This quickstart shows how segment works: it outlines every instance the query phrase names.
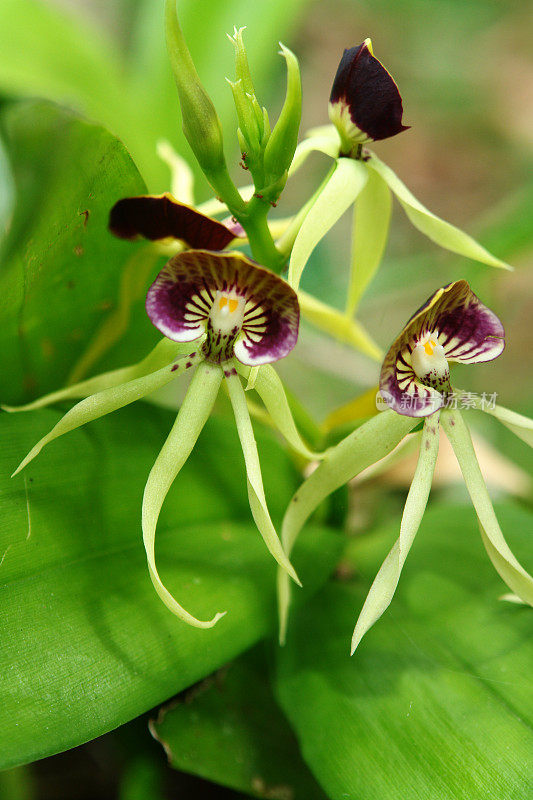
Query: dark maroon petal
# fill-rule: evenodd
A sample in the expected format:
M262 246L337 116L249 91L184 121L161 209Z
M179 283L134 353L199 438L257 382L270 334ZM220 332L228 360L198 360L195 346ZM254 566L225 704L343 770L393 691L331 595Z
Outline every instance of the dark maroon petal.
M334 80L329 103L347 105L353 124L365 135L358 140L381 140L400 133L409 127L402 124L403 109L401 96L395 81L379 61L374 57L365 41L361 45L345 50Z
M139 235L151 240L158 240L172 238L184 241L189 247L222 250L240 234L230 229L223 224L174 199L168 192L158 196L143 196L127 198L118 201L110 211L109 227L112 233L120 238L133 239Z
M466 281L462 280L450 284L436 291L410 319L387 353L383 363L380 379L380 390L387 403L398 412L412 416L425 416L443 405L444 398L436 389L422 384L415 373L411 363L411 354L415 346L426 340L430 334L431 339L442 346L447 360L471 363L491 360L501 354L505 344L503 325L493 312L481 303Z
M234 354L243 363L252 366L272 362L286 355L296 344L299 322L299 308L296 294L284 280L239 253L224 253L201 250L189 250L174 256L166 265L148 291L146 306L148 314L154 325L165 335L177 341L189 341L203 334L218 291L243 298L245 302L242 328L235 338Z

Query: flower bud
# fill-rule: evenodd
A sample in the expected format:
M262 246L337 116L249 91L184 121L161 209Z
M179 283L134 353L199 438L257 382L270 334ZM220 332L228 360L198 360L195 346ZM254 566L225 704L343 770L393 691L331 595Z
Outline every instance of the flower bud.
M299 65L296 57L290 50L280 43L281 50L280 54L285 58L287 67L287 88L285 101L280 115L267 143L264 156L265 184L267 188L272 185L279 194L285 182L288 169L292 161L296 147L301 116L302 96ZM276 200L277 196L267 199Z
M334 79L329 104L329 114L331 122L337 127L341 140L341 155L353 156L361 144L387 138L397 134L409 127L402 124L403 109L401 96L394 80L384 67L374 56L370 39L366 39L361 45L345 50Z
M242 201L229 176L224 156L221 124L213 104L200 80L180 28L176 12L176 0L166 0L165 21L168 52L174 77L177 85L182 115L183 131L201 168L215 190L232 209L239 209L242 205Z

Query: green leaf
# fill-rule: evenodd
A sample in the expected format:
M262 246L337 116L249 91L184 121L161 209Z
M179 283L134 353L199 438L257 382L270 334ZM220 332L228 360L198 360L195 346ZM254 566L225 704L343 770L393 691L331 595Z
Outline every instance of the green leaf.
M325 800L325 796L309 772L300 755L294 735L279 708L273 695L265 663L268 655L264 647L259 646L191 691L190 697L161 709L157 719L151 723L151 731L161 743L173 767L258 798L291 798L295 800Z
M390 189L380 175L373 170L369 170L367 183L360 194L354 207L350 280L347 299L346 312L349 316L353 316L364 292L379 267L386 246L389 229L392 201Z
M422 205L389 167L372 154L367 165L383 178L399 201L412 224L426 236L440 246L450 251L490 266L506 269L513 269L509 265L494 256L471 237L463 231L438 217Z
M439 411L430 417L425 419L419 455L416 468L409 491L401 520L399 536L386 557L373 583L357 620L351 643L351 655L353 655L362 638L369 629L389 607L400 578L401 572L412 545L425 511L430 491L439 449Z
M467 488L478 516L483 542L495 568L509 587L525 602L533 607L533 578L519 563L509 547L499 526L485 482L479 466L468 427L459 411L446 410L442 415L442 425L457 458Z
M112 237L107 230L108 212L118 197L145 193L145 186L123 145L103 129L51 104L35 101L8 107L1 118L8 153L11 158L17 193L16 209L9 235L3 244L0 289L3 301L0 317L0 369L5 377L2 402L19 403L63 385L72 366L116 301L122 268L137 246ZM151 324L146 320L147 338L143 351L149 348Z
M440 800L444 798L467 798L471 800L517 800L527 797L533 776L530 754L533 747L533 699L529 674L533 650L531 631L532 615L527 609L497 601L502 588L476 536L474 514L464 507L445 505L426 514L390 610L366 636L352 659L347 654L353 611L361 605L379 562L397 534L396 526L353 540L350 560L362 577L330 584L297 613L285 648L279 649L277 695L296 732L305 759L331 800ZM501 509L501 518L513 534L513 545L527 553L533 520L529 512L512 507Z
M73 747L128 721L218 668L275 628L275 566L250 520L241 450L232 423L211 419L166 500L158 525L157 555L160 574L171 591L185 594L195 615L210 615L215 608L227 608L227 615L210 631L187 627L164 607L150 583L141 533L141 497L150 468L171 427L175 415L145 404L136 404L55 441L23 474L10 481L8 475L20 457L59 418L57 413L46 409L30 414L2 415L4 445L0 454L0 623L2 630L0 649L0 767L5 768ZM296 482L293 468L272 435L257 435L272 509L278 519ZM338 557L339 537L316 529L294 556L306 585L303 595L322 583Z
M363 162L344 158L338 160L336 168L328 182L309 211L295 239L289 264L288 281L293 288L298 289L303 270L314 248L353 203L365 185L368 177L367 167Z

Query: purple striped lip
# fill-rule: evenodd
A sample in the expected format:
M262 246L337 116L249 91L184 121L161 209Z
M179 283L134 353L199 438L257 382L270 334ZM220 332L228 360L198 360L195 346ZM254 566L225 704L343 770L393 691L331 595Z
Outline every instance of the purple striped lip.
M447 362L475 363L492 360L500 355L505 345L505 333L499 318L479 300L464 279L438 289L410 319L385 356L380 377L380 392L389 406L399 413L410 416L427 416L443 406L446 392L450 390Z
M296 294L283 279L239 253L231 252L225 253L202 250L190 250L174 256L158 275L147 294L146 309L151 321L165 336L176 341L191 341L207 334L202 347L205 358L219 364L235 355L243 364L254 366L276 361L289 353L297 342L299 319L299 308Z

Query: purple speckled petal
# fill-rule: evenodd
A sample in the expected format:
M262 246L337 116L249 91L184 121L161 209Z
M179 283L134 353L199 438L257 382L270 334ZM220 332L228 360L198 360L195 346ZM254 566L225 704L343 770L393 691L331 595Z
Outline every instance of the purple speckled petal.
M473 363L491 360L500 355L505 345L504 330L500 321L492 311L482 304L463 279L437 290L410 319L387 353L383 363L380 378L380 391L387 403L399 413L411 416L426 416L444 404L444 398L436 389L422 384L416 375L411 363L411 354L415 346L431 334L431 338L442 346L447 360L468 363Z
M273 362L288 354L297 342L299 319L299 308L296 294L283 279L239 253L224 253L201 250L190 250L177 255L171 259L160 273L148 291L146 309L153 324L166 336L177 341L190 341L204 334L217 292L230 293L245 300L242 328L234 343L234 354L242 363L252 366Z
M169 192L158 196L143 196L127 198L118 201L110 211L109 226L112 233L120 238L133 239L140 235L150 240L159 240L171 238L183 241L189 247L222 250L234 239L243 235L235 225L230 226L206 216L195 209L177 201Z
M330 99L330 105L340 104L347 106L352 122L365 136L360 141L377 141L396 135L409 127L402 124L403 109L401 96L395 81L379 61L374 57L365 41L361 45L345 50L334 79Z

